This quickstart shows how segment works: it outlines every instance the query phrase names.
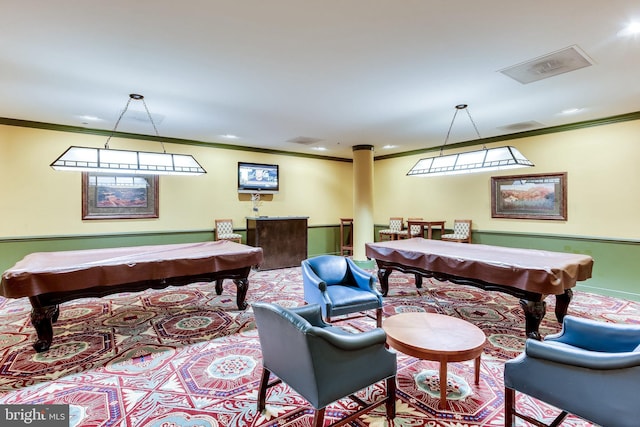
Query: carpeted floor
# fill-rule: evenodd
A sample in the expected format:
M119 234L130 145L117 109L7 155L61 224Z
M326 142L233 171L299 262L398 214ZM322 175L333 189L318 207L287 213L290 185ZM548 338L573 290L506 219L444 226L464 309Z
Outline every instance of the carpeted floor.
M260 377L260 348L251 309L239 311L235 305L235 285L226 280L223 295L216 296L213 284L201 283L179 288L113 295L105 298L76 300L62 305L52 347L48 352L37 354L31 347L35 334L29 322L30 307L27 299L13 300L0 299L0 404L66 403L70 405L73 426L309 426L312 414L306 402L284 384L269 390L266 413L256 414L257 389ZM449 363L448 407L438 410L437 362L428 362L398 353L397 417L392 426L441 426L454 427L503 425L503 361L519 354L524 345L524 318L516 297L426 279L422 289L415 289L413 277L395 272L391 275L389 296L385 298L385 316L408 311L435 312L463 318L479 326L488 336L488 344L482 359L480 385L474 385L473 362ZM268 301L291 307L303 304L300 268L251 272L247 302ZM576 291L569 314L614 322L640 323L640 304ZM553 408L519 394L518 408L548 422L555 417ZM376 321L366 316L340 320L337 324L353 331L373 329ZM381 427L388 425L381 407L351 424L357 426ZM331 405L327 411L327 423L337 420L353 409L348 399ZM552 315L554 298L547 298L548 313L540 328L542 335L557 332L560 328ZM580 419L569 417L562 426L591 426ZM382 385L364 391L362 396L381 392Z

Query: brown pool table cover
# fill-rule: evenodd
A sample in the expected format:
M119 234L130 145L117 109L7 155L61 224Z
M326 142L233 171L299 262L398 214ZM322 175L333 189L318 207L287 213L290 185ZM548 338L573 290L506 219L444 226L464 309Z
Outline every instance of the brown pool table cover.
M0 295L10 298L34 296L52 292L65 292L84 289L96 286L110 286L148 280L161 280L165 278L195 275L241 268L260 264L263 259L262 249L228 241L159 245L51 252L40 252L29 254L3 273L0 285Z
M584 281L592 276L593 258L587 255L476 244L449 242L419 238L410 239L372 243L366 243L366 256L370 258L399 264L405 266L467 278L481 280L488 283L515 287L524 290L544 294L562 294L565 290L575 286L577 281Z

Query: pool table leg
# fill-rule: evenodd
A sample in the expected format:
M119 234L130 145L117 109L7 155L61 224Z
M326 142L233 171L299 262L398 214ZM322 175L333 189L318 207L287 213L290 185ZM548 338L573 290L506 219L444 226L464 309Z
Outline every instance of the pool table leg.
M520 304L524 312L525 318L525 329L527 338L533 338L531 339L541 340L541 336L539 332L539 327L546 312L546 303L544 300L540 301L532 301L524 299L520 299Z
M390 275L394 269L393 267L388 267L378 262L378 280L380 284L382 296L386 297L388 293L389 288L389 284L388 280ZM415 284L417 289L421 289L423 284L423 275L420 273L412 271L414 274L415 280ZM400 270L399 271L407 272L408 271ZM433 277L432 275L428 277Z
M573 293L572 289L566 289L563 294L556 295L556 303L555 312L556 318L559 323L562 323L564 318L567 313L569 304L573 297Z
M236 299L238 308L240 310L244 310L247 308L247 304L245 300L249 285L248 278L244 278L240 279L235 279L233 280L237 288L237 295Z
M50 348L53 338L53 328L52 324L57 321L59 314L59 305L42 306L37 298L31 297L32 310L31 313L31 322L35 329L37 334L37 339L33 346L33 347L36 352L42 352L46 351Z
M239 279L233 279L237 289L236 299L237 305L239 310L245 310L248 305L245 300L249 285L248 278L241 278ZM223 283L224 279L217 279L215 282L215 290L217 295L221 295L223 291Z
M421 289L423 284L423 277L421 274L415 273L414 278L415 276L415 284L417 289Z
M389 286L388 279L393 269L382 267L379 265L378 273L378 277L381 288L381 292L383 296L387 296L389 288Z
M224 279L219 279L215 280L215 291L217 295L221 295L223 290L223 285Z

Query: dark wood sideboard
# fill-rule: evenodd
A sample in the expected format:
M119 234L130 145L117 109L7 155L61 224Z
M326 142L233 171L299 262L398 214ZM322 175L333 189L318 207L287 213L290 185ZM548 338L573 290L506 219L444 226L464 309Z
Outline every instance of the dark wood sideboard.
M264 260L259 266L259 270L266 270L300 266L302 261L307 258L307 221L308 217L246 217L247 241L248 245L262 248Z

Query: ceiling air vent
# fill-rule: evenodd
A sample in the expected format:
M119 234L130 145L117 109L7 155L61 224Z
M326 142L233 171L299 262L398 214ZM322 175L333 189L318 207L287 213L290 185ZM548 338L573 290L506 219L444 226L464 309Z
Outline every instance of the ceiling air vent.
M526 84L593 65L591 61L583 51L578 47L574 45L569 47L505 69L499 70L503 74L523 84Z
M497 129L508 132L518 132L538 128L544 126L540 123L532 120L533 121L528 121L516 123L511 124L499 127Z
M161 124L166 116L158 114L149 114L146 111L142 111L129 109L126 114L122 118L122 122L140 122L149 123L149 115L151 115L154 123L157 125Z
M286 141L287 142L294 143L307 146L318 142L322 140L323 139L316 138L299 136Z

